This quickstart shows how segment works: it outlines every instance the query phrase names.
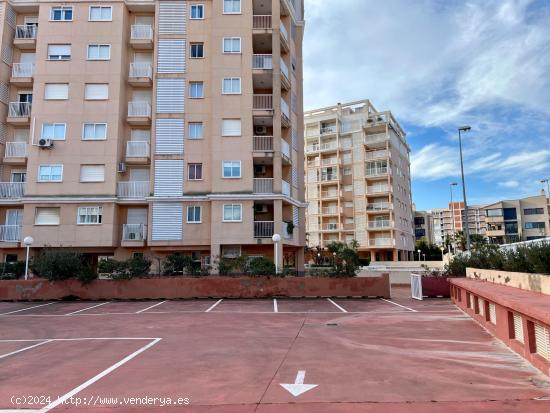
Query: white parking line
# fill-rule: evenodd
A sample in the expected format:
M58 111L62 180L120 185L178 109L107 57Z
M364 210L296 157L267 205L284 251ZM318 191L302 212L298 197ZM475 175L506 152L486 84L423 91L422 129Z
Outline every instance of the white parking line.
M91 309L107 304L108 304L112 301L107 301L109 302L105 302L88 307L81 309L70 313L64 314L67 315L67 316L77 314L84 311Z
M348 311L341 306L339 305L331 299L329 298L326 299L340 310L340 311L345 312L347 313Z
M32 309L49 305L56 303L54 302L49 302L51 303L42 304L29 307L21 309L8 312L0 314L1 315L6 315L20 312L25 311L31 310Z
M409 311L414 312L418 312L418 311L408 307L402 305L394 302L393 301L382 298L380 298L381 300L392 304L408 310Z
M53 340L48 340L40 342L39 343L28 346L2 355L0 355L0 359L19 353L36 347L43 345L52 341Z
M219 299L219 300L206 310L205 312L210 312L219 304L223 301L223 299Z
M168 301L169 300L164 300L164 301L157 303L141 310L135 312L135 314L143 313L144 312L148 310L156 307Z
M278 311L278 306L277 299L273 299L273 310L276 314Z

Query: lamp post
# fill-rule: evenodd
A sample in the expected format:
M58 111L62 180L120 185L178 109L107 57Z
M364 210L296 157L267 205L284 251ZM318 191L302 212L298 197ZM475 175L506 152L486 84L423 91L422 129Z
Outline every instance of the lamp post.
M459 142L460 154L461 174L463 194L464 205L465 221L466 223L464 229L466 240L465 250L469 250L470 248L469 218L466 193L464 172L463 161L462 145L461 136L461 132L467 132L471 130L471 126L463 126L458 128Z
M452 182L448 185L450 185L450 191L451 211L451 226L452 236L453 238L454 237L456 233L455 220L455 213L453 197L453 187L459 185L455 182ZM451 245L452 243L452 239L451 237Z
M421 249L417 250L418 256L419 263L421 260L421 250L419 250Z
M275 233L272 237L272 241L274 242L274 250L275 266L276 270L275 271L277 275L280 271L279 272L278 257L278 245L281 240L281 236L279 234Z
M28 278L29 257L30 250L30 246L33 244L34 240L31 236L28 236L24 238L23 242L26 247L26 254L25 271L25 275L24 279L27 280Z
M547 177L547 179L543 179L540 181L542 185L543 184L546 183L547 190L546 192L546 196L550 198L550 181Z
M444 251L445 249L442 245L440 248L442 255L442 261L444 261Z

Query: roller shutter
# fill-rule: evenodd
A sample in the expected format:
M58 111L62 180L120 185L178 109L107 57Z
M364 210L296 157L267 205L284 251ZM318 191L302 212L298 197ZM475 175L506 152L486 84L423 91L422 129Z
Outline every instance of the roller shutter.
M175 203L156 203L152 205L152 241L182 240L182 226L183 208L181 204Z

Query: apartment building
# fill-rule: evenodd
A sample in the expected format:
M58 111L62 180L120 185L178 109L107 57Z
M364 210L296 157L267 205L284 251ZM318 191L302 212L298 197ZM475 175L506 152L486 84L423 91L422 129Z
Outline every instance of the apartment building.
M454 202L448 204L448 208L435 209L431 210L433 222L433 236L434 242L438 245L444 245L446 237L453 237L456 233L465 229L465 211L463 202ZM486 231L485 212L482 206L473 205L468 207L468 222L470 234L478 234L484 236L486 235Z
M11 0L1 2L0 124L2 160L0 191L0 250L5 260L23 256L21 240L28 235L34 237L33 251L44 247L75 248L95 259L103 254L123 258L136 254L159 256L182 250L207 265L214 257L244 254L274 256L273 234L279 233L283 240L277 244L279 260L303 269L303 248L305 244L305 221L303 149L302 75L303 5L301 0L131 0L89 1Z
M358 242L360 254L374 261L407 260L414 250L414 240L410 177L409 147L403 130L389 111L378 112L368 99L314 110L305 113L306 177L306 198L308 202L307 221L308 246L325 248L332 241Z
M433 216L431 211L414 211L414 227L415 239L418 241L422 240L433 245L434 241L434 233L433 229L434 221Z
M540 195L514 200L504 200L484 207L484 211L486 215L487 227L487 237L490 243L501 244L523 241L533 240L550 236L550 220L548 200L544 191Z

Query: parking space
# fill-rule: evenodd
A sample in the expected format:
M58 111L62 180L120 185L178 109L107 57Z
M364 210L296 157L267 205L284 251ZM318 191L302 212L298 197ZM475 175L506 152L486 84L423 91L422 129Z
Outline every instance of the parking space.
M210 311L217 312L262 312L274 312L274 301L270 299L265 299L257 300L253 299L247 300L232 299L228 300L223 300Z

